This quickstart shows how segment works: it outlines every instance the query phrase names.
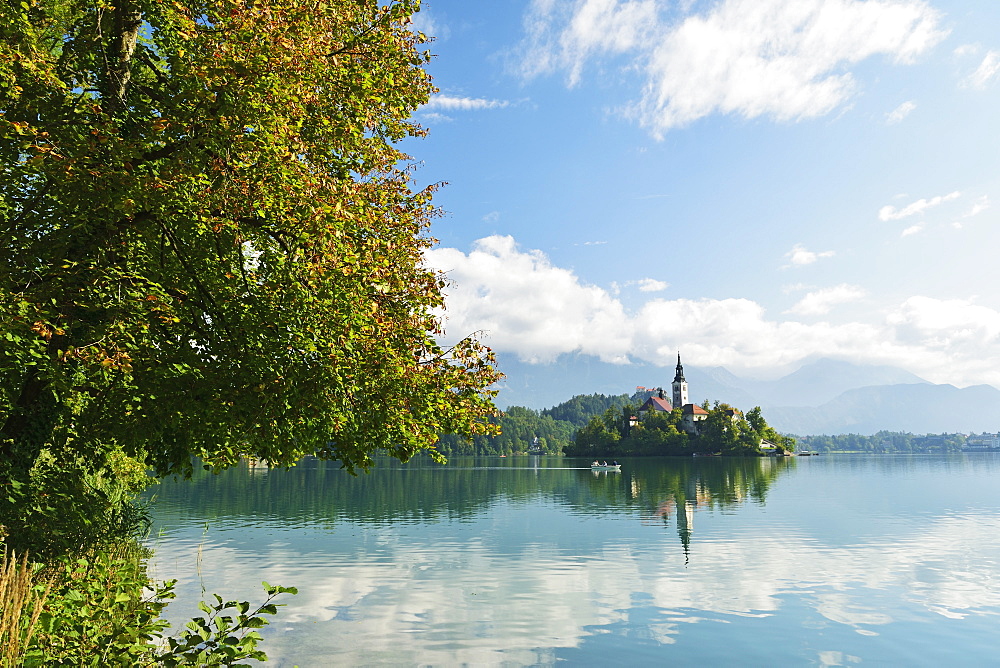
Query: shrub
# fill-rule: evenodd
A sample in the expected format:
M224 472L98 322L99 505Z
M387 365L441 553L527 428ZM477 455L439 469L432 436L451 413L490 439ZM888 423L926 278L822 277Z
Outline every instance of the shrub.
M5 551L0 571L0 664L3 668L65 666L244 665L235 662L246 659L266 660L266 653L257 648L262 638L257 630L267 625L266 615L275 615L279 606L272 601L282 593L297 594L296 589L262 583L268 597L256 608L246 601L225 601L216 594L212 603L202 602L199 607L207 615L190 620L177 636L163 637L169 625L160 615L174 596L175 581L150 582L146 573L146 552L133 542L86 558L66 559L51 567L32 566L25 557L17 559Z

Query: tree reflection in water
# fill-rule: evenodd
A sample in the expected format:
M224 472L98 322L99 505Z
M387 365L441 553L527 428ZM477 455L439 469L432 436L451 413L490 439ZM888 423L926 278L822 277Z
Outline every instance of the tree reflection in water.
M639 458L623 462L622 472L593 474L583 460L545 456L511 458L455 457L445 467L421 458L404 465L386 458L368 474L352 476L333 463L307 459L291 470L263 469L244 465L216 475L198 471L192 480L176 483L168 481L154 488L157 516L165 520L185 508L198 507L204 520L241 517L299 525L322 526L332 530L340 523L412 523L472 519L499 502L529 503L543 496L584 515L633 514L642 520L674 522L688 560L696 511L720 509L749 501L764 505L770 485L783 473L795 467L795 458Z

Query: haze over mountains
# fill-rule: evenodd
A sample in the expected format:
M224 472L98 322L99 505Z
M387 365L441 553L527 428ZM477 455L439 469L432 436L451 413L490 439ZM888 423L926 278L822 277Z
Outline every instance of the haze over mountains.
M960 432L965 433L994 432L1000 430L1000 390L987 384L961 388L946 384L932 384L907 371L889 366L860 365L834 359L818 359L777 380L755 380L738 377L724 368L683 365L692 402L722 400L745 411L759 405L771 425L782 432L800 435L849 433L870 434L883 430L922 433ZM675 368L639 363L620 365L605 363L584 354L561 355L553 364L531 364L519 361L515 355L498 355L499 368L507 375L496 401L502 407L517 405L538 409L554 406L578 394L632 394L637 386L664 388L668 396Z

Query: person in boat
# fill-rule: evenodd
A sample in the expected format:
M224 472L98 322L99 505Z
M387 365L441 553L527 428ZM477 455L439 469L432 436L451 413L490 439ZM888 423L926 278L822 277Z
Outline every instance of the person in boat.
M595 467L600 465L598 461L596 460L592 462L592 467Z

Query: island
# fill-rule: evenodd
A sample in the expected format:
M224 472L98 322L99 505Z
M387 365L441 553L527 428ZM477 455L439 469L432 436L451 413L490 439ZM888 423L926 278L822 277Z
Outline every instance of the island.
M688 387L679 352L672 385L672 401L667 400L661 387L649 390L647 400L638 407L631 404L609 409L604 414L592 417L586 425L577 431L572 443L565 448L565 455L607 458L628 455L707 455L740 456L783 455L793 452L796 439L778 433L766 423L759 406L745 413L727 403L706 401L699 405L688 402Z

